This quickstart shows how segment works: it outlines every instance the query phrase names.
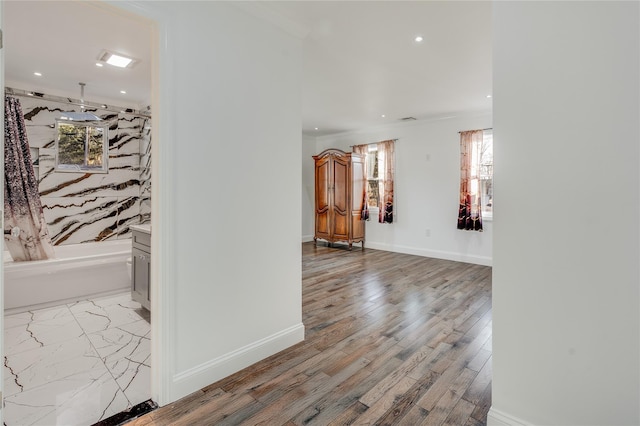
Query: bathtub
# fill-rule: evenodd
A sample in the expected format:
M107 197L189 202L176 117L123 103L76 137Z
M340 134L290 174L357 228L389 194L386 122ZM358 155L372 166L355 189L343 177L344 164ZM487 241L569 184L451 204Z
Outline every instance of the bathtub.
M56 258L42 261L13 262L8 251L4 251L4 301L5 313L15 313L82 300L92 297L107 295L130 290L130 281L126 263L131 254L131 239L58 246L55 247Z

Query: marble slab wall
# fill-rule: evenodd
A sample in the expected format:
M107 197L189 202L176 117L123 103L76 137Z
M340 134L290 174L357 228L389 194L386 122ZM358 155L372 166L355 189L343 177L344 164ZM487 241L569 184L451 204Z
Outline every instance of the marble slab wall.
M151 118L143 118L142 123L140 145L140 217L141 223L150 223L151 219Z
M57 136L55 120L67 111L80 111L79 107L59 102L38 98L20 97L32 156L45 216L54 245L71 244L127 238L131 237L130 225L150 222L150 181L151 119L128 113L119 113L93 108L86 109L109 122L109 173L55 172L55 140Z

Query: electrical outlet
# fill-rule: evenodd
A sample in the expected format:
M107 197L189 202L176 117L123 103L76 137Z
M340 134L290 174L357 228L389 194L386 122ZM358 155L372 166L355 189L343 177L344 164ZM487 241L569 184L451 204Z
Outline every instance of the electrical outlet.
M431 235L431 230L429 229L425 229L425 237L430 237Z

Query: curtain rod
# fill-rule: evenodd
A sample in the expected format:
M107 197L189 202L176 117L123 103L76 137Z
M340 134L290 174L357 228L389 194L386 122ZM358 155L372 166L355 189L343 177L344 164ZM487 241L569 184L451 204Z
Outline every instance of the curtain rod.
M485 128L483 129L477 129L480 130L484 131L489 130L494 130L491 128ZM464 132L465 131L460 131L458 132L459 134ZM470 130L473 131L475 130Z
M35 98L77 106L85 106L89 107L117 113L126 113L140 117L149 118L151 117L151 112L142 111L129 108L123 108L116 106L111 106L104 104L87 101L83 103L79 100L71 98L44 94L33 91L28 91L20 89L16 89L9 87L5 87L5 95L14 96L19 96L31 98Z
M383 142L385 141L380 141L378 142L376 142L363 144L349 145L350 149L351 148L355 146L364 145L375 145L379 143L379 142ZM386 139L396 142L400 139L395 138L397 139Z

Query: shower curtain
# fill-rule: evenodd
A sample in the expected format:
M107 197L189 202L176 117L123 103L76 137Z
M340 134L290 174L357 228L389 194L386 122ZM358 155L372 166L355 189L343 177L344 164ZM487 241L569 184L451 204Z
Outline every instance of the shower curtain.
M14 261L41 260L54 258L54 252L44 215L30 154L22 108L18 99L5 96L5 143L4 147L5 163L4 168L5 174L4 197L4 227L6 233L17 227L21 230L18 237L5 235L5 245L9 251Z

